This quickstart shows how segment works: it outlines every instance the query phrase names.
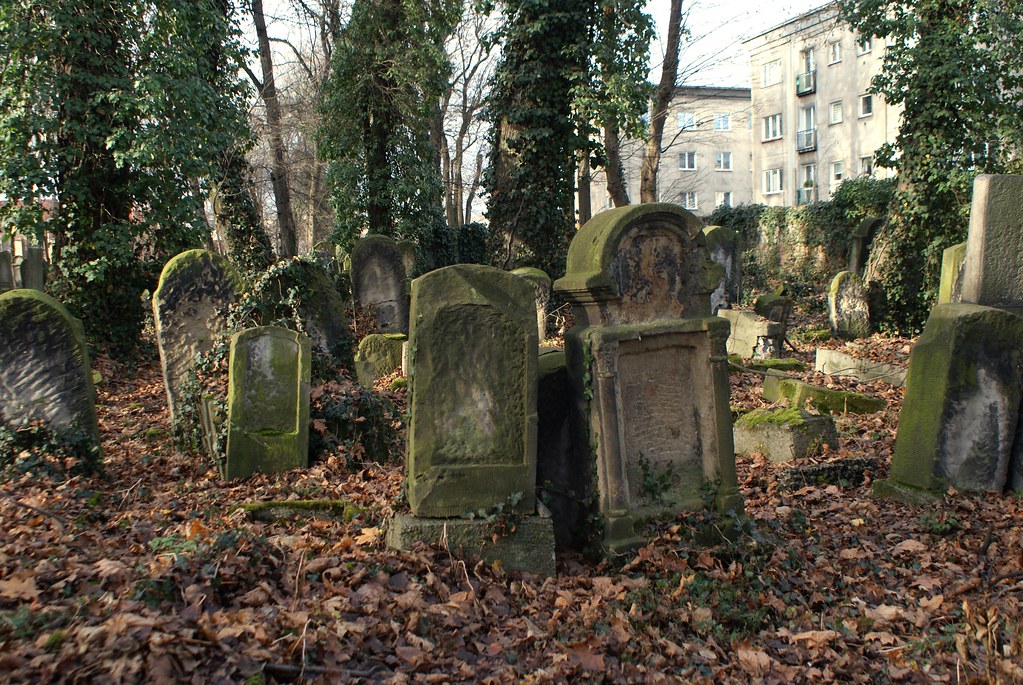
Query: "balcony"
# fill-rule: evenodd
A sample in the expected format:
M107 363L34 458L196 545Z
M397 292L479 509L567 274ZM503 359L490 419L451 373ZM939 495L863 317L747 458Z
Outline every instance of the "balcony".
M817 149L817 144L816 129L798 131L796 137L796 144L797 152L802 153L813 151Z
M817 201L817 187L803 187L797 189L796 198L796 205L805 205Z
M801 96L814 93L816 88L816 70L812 70L804 73L797 74L796 79L796 92L797 96Z

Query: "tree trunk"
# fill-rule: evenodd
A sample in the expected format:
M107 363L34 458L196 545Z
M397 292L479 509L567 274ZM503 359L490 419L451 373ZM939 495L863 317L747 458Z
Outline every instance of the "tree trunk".
M253 20L257 35L262 73L261 96L264 102L273 158L271 172L271 182L273 190L280 234L280 256L285 258L297 255L297 243L296 226L291 204L291 197L287 164L287 156L282 129L282 113L274 78L274 71L262 0L252 0L251 5Z
M472 223L472 207L475 196L479 189L481 181L483 169L484 157L482 153L477 153L475 170L469 190L465 197L465 208L463 217L465 223Z
M679 51L682 32L682 0L671 0L668 32L665 56L658 85L651 103L651 130L650 137L646 144L642 163L640 199L642 203L656 202L658 198L657 177L667 110L675 91L679 60Z
M615 207L625 206L631 204L624 179L624 171L621 156L619 131L613 123L607 122L604 127L604 144L606 159L605 171L606 179L606 187Z
M583 225L589 221L592 215L591 184L591 178L589 158L589 154L584 149L577 152L578 158L577 194L578 200L578 219L579 225Z

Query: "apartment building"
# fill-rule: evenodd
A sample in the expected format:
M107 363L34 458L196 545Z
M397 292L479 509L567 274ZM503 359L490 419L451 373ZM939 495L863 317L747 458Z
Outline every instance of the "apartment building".
M752 201L775 206L792 206L829 198L843 180L862 176L891 175L891 170L874 169L873 154L884 142L894 141L899 125L900 109L887 105L880 96L868 93L872 77L881 71L884 45L877 39L859 37L839 18L838 3L833 2L788 21L744 42L750 56L752 93Z
M658 175L658 200L680 204L701 217L708 215L719 205L733 206L752 201L753 193L751 170L751 96L748 88L686 86L677 89L668 110L662 145L663 150ZM625 183L631 202L639 203L643 142L628 140L622 144L622 157L625 174ZM606 178L602 169L593 174L591 185L591 210L594 215L613 206L606 190Z

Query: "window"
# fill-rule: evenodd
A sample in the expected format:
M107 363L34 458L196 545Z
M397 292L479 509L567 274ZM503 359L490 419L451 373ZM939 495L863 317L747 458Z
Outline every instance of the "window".
M696 170L696 151L686 151L679 154L679 170Z
M720 192L720 191L715 193L715 206L732 207L732 192L728 191Z
M696 128L695 115L693 112L680 112L677 116L677 125L679 130L690 130Z
M864 95L860 97L859 106L859 116L862 117L871 116L873 112L873 99L872 95Z
M816 129L815 110L814 104L799 110L799 130L804 131L810 131Z
M859 172L861 176L871 176L873 171L873 156L865 156L860 158L859 163Z
M714 130L731 130L731 118L729 113L716 113L714 116Z
M764 194L773 194L782 192L783 188L782 182L783 178L781 168L765 169L763 182Z
M831 163L831 183L834 184L840 183L843 179L843 161L839 161Z
M843 105L842 101L837 101L830 104L830 119L829 117L830 124L835 124L842 123L843 119Z
M698 197L696 191L682 192L682 204L685 209L690 210L694 210L698 209Z
M777 139L782 137L782 115L779 113L763 118L763 133L762 140L767 141Z
M763 65L763 84L765 87L781 83L781 59L768 62Z
M866 54L871 52L872 48L872 37L863 37L857 44L857 55L861 55Z
M814 50L810 49L806 49L799 52L799 62L801 73L809 73L815 70Z
M714 169L720 171L732 171L732 153L729 151L720 151L715 153L715 164Z
M828 44L828 48L829 64L834 64L842 61L842 46L840 41L835 41Z
M809 164L807 165L802 165L800 179L803 187L808 188L815 186L816 164Z

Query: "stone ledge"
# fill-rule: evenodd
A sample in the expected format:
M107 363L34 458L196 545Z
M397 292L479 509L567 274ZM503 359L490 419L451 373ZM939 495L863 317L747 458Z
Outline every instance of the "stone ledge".
M552 519L535 516L521 517L516 523L514 532L495 537L494 525L489 521L451 518L421 518L406 514L397 514L388 522L386 540L389 547L402 550L407 549L417 542L441 546L457 554L493 563L499 560L506 569L551 576L555 575L555 543Z

